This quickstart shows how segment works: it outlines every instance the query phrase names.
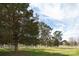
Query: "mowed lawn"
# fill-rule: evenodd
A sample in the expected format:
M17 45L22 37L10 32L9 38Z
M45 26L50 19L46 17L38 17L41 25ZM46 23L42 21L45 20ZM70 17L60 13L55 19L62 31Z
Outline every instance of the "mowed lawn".
M11 49L5 48L0 48L0 56L79 56L79 48L75 48L63 47L24 47L22 48L18 48L20 49L16 52L12 51Z

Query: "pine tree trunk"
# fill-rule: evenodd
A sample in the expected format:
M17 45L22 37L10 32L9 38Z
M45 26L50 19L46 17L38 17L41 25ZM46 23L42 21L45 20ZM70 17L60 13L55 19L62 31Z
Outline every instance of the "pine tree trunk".
M13 48L15 48L15 52L19 51L18 50L18 43L15 43L15 47Z
M13 36L14 40L14 50L17 51L18 51L18 39L17 34L18 33L14 32L14 38Z

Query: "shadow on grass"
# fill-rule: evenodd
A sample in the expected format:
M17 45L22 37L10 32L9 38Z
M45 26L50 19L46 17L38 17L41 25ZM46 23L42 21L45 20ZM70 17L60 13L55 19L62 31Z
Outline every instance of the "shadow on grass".
M18 52L10 51L0 51L0 56L69 56L64 54L58 53L51 53L38 50L33 50L35 49L28 51L16 51Z

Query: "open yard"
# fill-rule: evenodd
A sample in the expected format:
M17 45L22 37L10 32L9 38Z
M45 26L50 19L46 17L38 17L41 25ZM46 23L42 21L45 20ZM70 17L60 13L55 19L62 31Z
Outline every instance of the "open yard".
M19 48L18 52L15 53L15 52L10 49L6 48L0 48L0 56L79 56L79 48L73 47L22 47L24 48Z

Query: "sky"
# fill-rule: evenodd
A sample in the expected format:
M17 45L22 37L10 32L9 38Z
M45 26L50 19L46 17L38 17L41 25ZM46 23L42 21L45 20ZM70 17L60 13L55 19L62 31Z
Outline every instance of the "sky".
M79 4L77 3L31 3L30 6L34 11L35 14L36 12L39 16L41 22L42 21L49 25L52 29L53 27L52 33L57 30L62 31L63 35L62 37L64 37L62 38L67 40L69 37L78 37L79 35Z

